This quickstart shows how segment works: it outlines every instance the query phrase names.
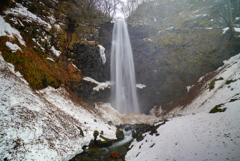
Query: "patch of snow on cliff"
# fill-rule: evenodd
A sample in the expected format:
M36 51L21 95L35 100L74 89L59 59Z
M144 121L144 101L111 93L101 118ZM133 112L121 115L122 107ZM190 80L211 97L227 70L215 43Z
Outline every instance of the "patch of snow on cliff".
M227 30L228 32L229 28L230 27L227 27L223 28L223 34L225 34ZM240 28L235 28L237 27L234 28L236 32L240 32Z
M195 85L190 85L185 88L187 88L187 92L191 91L189 90Z
M2 16L0 16L0 36L7 36L11 38L12 38L16 37L21 44L25 46L25 42L24 42L22 37L19 31L12 27L11 26L10 24L6 22Z
M58 57L59 57L61 53L58 49L57 51L53 45L50 50L54 53L53 54L57 56Z
M97 86L92 89L95 91L99 91L100 89L103 90L106 88L111 88L109 87L113 84L109 81L103 82L99 82L90 77L84 77L83 79L86 81L97 84Z
M79 71L81 71L80 68L79 70L75 64L71 64Z
M46 59L51 61L54 62L56 62L52 59L54 58L47 57Z
M20 50L22 52L21 48L16 44L14 44L10 42L7 41L6 43L6 47L7 45L12 51L13 52L17 52L15 51Z
M102 45L98 45L100 49L100 54L103 64L107 63L106 62L105 49Z
M33 41L37 43L37 45L42 49L40 50L45 51L45 49L37 42L35 38L32 38Z
M6 11L3 13L7 14L20 15L24 16L27 20L29 22L30 22L34 21L39 23L45 26L49 29L51 29L51 25L45 21L41 19L42 18L36 16L36 15L29 11L28 10L27 8L23 6L19 3L16 3L17 7L15 8L10 8Z
M144 84L136 84L136 87L140 89L142 89L146 87L146 85Z

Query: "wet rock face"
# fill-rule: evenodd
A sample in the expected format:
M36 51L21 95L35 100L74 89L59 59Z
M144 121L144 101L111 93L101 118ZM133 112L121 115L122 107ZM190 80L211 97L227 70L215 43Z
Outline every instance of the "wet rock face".
M83 44L76 44L75 47L73 54L71 57L73 59L73 63L79 68L84 76L92 77L93 78L99 81L104 78L103 74L105 74L101 71L103 71L104 65L102 62L99 52L99 47L95 44L89 44L85 43Z
M73 54L69 56L73 59L73 64L82 72L82 76L85 77L90 77L100 82L108 80L107 72L104 72L106 68L110 68L105 64L104 65L100 56L100 50L97 44L91 44L85 43L83 44L75 44L73 52ZM80 87L78 88L74 88L70 89L73 90L77 96L81 98L86 102L92 104L94 104L94 102L107 102L110 95L110 90L108 89L96 91L93 90L94 87L98 85L83 80Z
M138 83L145 84L147 87L138 91L139 100L141 107L143 113L148 113L151 108L158 104L164 105L173 101L187 93L186 86L190 85L197 81L201 76L216 69L222 65L222 61L229 58L230 54L227 43L228 35L221 36L222 29L216 29L212 30L192 28L190 25L188 31L182 28L178 29L173 29L160 34L156 29L148 25L143 25L133 26L129 25L128 27L133 50L137 84Z

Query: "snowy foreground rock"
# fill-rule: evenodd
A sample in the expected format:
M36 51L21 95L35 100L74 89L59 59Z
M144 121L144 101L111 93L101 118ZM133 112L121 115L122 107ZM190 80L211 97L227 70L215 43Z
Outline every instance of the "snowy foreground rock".
M42 160L47 161L68 160L82 151L82 147L89 144L90 140L93 139L93 134L94 130L98 130L99 132L103 132L103 136L112 139L116 139L115 133L117 128L114 125L126 123L131 123L135 122L140 123L153 123L159 120L158 118L146 115L132 114L122 116L108 104L96 104L96 109L82 102L67 88L64 85L57 89L50 87L39 91L35 91L30 88L19 72L15 72L13 65L5 62L0 54L0 138L0 158L7 160ZM80 135L80 128L83 132L84 136Z
M240 54L239 54L224 62L225 65L216 71L218 73L215 77L216 80L214 84L214 88L210 90L209 86L214 79L206 82L202 89L199 90L199 95L191 103L184 107L180 107L169 112L168 116L164 116L170 118L168 122L158 128L158 136L147 133L144 134L145 138L139 142L135 141L131 144L132 148L126 155L126 160L133 161L157 161L161 160L166 161L166 160L177 161L203 161L207 160L222 161L228 160L235 161L240 161L240 102ZM217 105L221 108L226 108L226 112L210 113L208 112Z

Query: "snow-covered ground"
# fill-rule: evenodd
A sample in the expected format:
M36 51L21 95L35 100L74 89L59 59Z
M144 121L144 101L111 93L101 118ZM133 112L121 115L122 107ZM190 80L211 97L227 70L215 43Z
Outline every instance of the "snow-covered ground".
M74 102L69 97L69 92L63 87L56 90L50 87L37 92L33 91L23 79L19 73L15 73L12 65L5 62L1 55L0 60L0 114L0 125L1 129L0 134L0 158L4 159L13 160L67 160L76 154L82 152L82 146L87 145L93 137L93 130L103 131L105 137L113 139L116 138L115 134L116 128L115 126L109 125L89 109ZM83 129L84 137L82 135L81 137L79 128Z
M157 130L160 135L150 135L150 133L144 133L145 137L142 141L138 142L136 140L131 144L132 148L126 155L126 160L135 161L157 161L161 160L166 161L166 160L177 161L204 161L206 160L221 161L229 160L234 161L240 161L240 107L240 53L227 61L224 61L225 65L218 69L219 74L214 77L217 79L222 77L223 79L215 82L215 87L211 90L209 90L209 85L211 80L207 82L203 88L199 91L200 95L194 99L192 103L181 109L171 111L171 116L179 116L170 119L166 124L160 126ZM227 108L225 112L217 113L208 113L212 108L221 103L223 108Z

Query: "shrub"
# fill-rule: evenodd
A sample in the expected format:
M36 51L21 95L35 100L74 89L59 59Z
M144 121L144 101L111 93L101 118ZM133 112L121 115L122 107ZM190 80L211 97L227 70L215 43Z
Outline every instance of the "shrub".
M99 133L96 129L93 134L94 138L95 141L96 139L99 134Z
M215 82L219 80L223 80L223 78L221 77L217 79L213 79L209 85L209 89L211 90L214 89L215 86Z
M220 105L217 105L213 108L211 109L209 113L212 113L223 112L228 108L224 107L226 108L221 108L223 104L218 104Z
M229 84L236 81L237 80L227 80L225 84Z

